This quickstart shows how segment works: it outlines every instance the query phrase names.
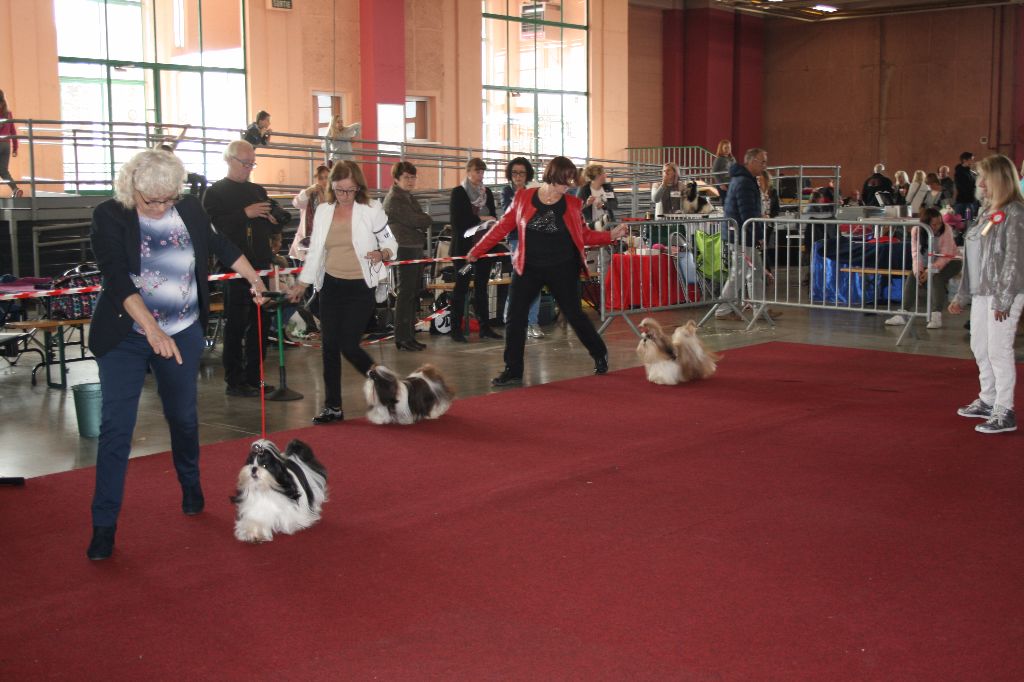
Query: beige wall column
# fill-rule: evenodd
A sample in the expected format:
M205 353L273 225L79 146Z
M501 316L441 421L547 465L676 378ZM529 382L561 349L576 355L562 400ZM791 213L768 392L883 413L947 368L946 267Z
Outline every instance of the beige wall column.
M0 90L3 90L14 115L18 118L60 120L60 92L57 69L56 32L52 2L25 2L21 0L0 0ZM62 178L62 154L59 146L37 145L35 149L35 175L39 178ZM10 172L28 194L29 186L21 179L30 175L29 150L26 140L22 139L18 158L11 158ZM61 186L40 186L40 191L61 191ZM19 125L19 135L27 135L26 125Z
M590 62L589 66L590 118L590 155L596 158L625 159L629 136L629 104L628 89L629 67L629 0L606 0L602 2L592 2L590 6Z

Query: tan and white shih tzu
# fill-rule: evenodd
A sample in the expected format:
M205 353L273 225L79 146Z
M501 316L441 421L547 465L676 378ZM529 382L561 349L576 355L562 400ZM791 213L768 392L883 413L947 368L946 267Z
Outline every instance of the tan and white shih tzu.
M676 328L670 337L656 320L646 317L640 324L641 339L637 349L638 356L645 367L648 380L653 383L664 385L674 385L698 379L706 379L716 372L717 364L722 355L706 350L697 334L697 324L692 320Z
M454 394L439 371L427 363L403 379L390 369L381 365L376 366L368 372L364 388L364 394L368 405L367 418L370 422L380 425L393 423L407 425L426 419L437 419L450 408Z
M253 442L246 462L239 472L236 493L231 499L236 507L235 537L242 542L269 542L275 533L293 534L315 524L321 517L321 509L328 496L326 469L316 458L308 445L297 439L291 441L283 454L270 440L261 439Z

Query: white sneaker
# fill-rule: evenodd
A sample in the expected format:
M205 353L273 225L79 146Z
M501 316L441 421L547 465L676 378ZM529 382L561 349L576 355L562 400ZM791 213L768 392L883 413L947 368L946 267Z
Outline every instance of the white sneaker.
M545 334L538 325L529 325L528 327L527 334L529 338L541 338L545 336Z
M901 314L897 314L885 320L884 324L891 326L900 326L905 325L907 321L905 317ZM899 312L905 312L904 310Z
M932 312L930 315L929 320L926 326L927 329L939 329L943 327L942 318L942 312Z

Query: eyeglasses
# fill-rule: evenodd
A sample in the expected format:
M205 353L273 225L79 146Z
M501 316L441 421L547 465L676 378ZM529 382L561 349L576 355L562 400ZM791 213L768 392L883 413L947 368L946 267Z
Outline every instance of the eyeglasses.
M236 161L241 165L246 168L252 169L257 166L257 162L246 162L235 156L231 156L230 158Z
M528 175L529 174L525 171L512 171L509 175L516 177L524 177Z
M342 194L348 196L352 196L356 194L359 190L359 188L351 189L344 189L334 188L334 192L337 194Z
M157 206L169 207L175 204L181 199L181 195L177 195L168 199L156 200L147 199L147 198L139 192L139 197L142 203L147 207L151 208Z

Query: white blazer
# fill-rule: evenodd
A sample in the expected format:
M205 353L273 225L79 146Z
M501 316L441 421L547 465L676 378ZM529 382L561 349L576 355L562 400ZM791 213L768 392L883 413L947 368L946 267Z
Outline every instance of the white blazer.
M352 218L352 230L353 248L359 260L365 282L369 288L374 288L383 279L387 279L387 267L370 263L365 254L380 249L388 249L393 257L397 252L398 246L397 241L389 227L387 217L379 201L371 200L369 204L354 203ZM305 284L313 284L318 291L322 288L326 265L326 251L325 246L327 235L333 221L336 203L320 203L314 215L312 236L303 269L298 279Z

